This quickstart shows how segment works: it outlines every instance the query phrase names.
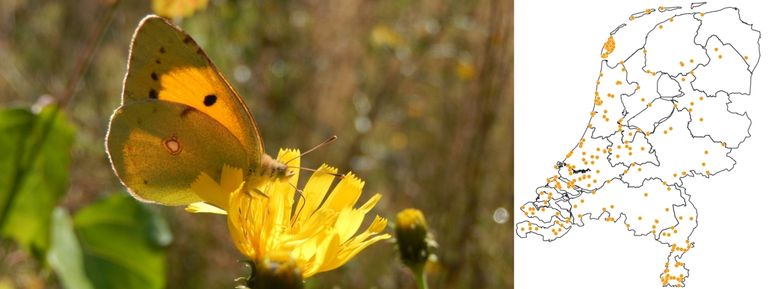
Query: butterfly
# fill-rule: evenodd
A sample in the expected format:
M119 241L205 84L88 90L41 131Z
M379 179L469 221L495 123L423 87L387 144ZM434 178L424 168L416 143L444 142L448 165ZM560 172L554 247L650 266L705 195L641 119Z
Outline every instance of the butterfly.
M287 177L291 174L286 165L264 153L264 146L256 124L243 99L226 80L205 53L188 34L164 18L150 15L141 20L133 36L122 93L122 102L112 115L105 141L108 155L114 171L131 195L142 201L174 206L205 201L191 190L190 186L203 172L209 176L219 176L225 165L245 172L248 187L257 187L271 178Z

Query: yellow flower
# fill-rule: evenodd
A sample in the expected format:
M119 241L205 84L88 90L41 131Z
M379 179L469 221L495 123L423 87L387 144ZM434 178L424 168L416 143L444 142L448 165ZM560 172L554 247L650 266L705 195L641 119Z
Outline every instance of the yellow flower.
M152 10L158 15L169 18L183 18L191 15L197 11L205 8L208 4L208 0L152 0Z
M390 234L380 234L387 224L386 219L377 215L366 231L356 234L365 216L382 197L377 193L362 206L354 208L365 184L351 173L344 176L332 191L328 193L338 169L323 164L310 178L301 193L295 205L294 201L298 179L299 150L280 150L277 160L287 164L294 171L291 177L283 179L273 179L256 188L246 188L241 170L224 167L219 185L204 174L193 184L192 189L200 195L229 195L227 207L228 227L236 247L257 264L294 262L304 278L340 267L365 248L378 241L390 238ZM188 211L199 212L224 212L209 205L198 203L188 207Z
M471 61L467 60L459 60L455 67L455 73L458 77L459 78L463 80L468 80L473 78L476 74L476 70Z
M386 25L381 24L374 27L370 33L370 40L375 46L380 47L389 47L394 48L402 45L403 41L400 35L395 31Z
M396 224L395 229L397 242L402 261L408 266L423 266L427 260L429 255L428 248L428 242L427 225L421 210L409 208L403 210L396 215Z
M428 227L422 212L419 209L409 208L403 210L397 214L396 219L395 230L398 249L403 263L411 269L415 276L418 284L418 288L425 289L427 286L424 269L426 262L430 259L429 247L436 249L437 245L428 231Z

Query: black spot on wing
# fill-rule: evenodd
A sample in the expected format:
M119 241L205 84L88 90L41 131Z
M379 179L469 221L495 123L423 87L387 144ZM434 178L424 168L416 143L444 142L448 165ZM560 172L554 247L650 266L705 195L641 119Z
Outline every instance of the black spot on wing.
M152 99L158 99L158 94L157 90L153 89L150 89L149 94L149 98Z
M156 64L160 64L162 62L158 59L156 59L155 62Z
M184 41L185 44L189 44L193 43L193 40L192 39L189 35L185 37L183 41Z
M151 78L155 81L158 81L158 76L156 72L152 72L151 74Z
M149 183L148 182L147 180L143 180L143 182L145 185Z
M159 52L162 54L164 54L166 51L164 47L160 47Z
M215 104L217 100L217 96L213 94L211 94L204 97L203 104L206 106L211 106Z

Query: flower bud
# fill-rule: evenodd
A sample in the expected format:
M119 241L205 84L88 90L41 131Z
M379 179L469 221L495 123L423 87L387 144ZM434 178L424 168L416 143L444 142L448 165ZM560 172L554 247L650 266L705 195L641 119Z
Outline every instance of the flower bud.
M395 231L399 252L403 263L414 270L419 269L421 270L429 256L428 245L429 247L429 240L425 218L420 210L410 208L403 210L396 215L396 227Z

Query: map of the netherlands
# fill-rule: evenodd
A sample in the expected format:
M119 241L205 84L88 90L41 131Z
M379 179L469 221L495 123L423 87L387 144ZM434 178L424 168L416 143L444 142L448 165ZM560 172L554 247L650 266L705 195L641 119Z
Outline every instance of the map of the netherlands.
M735 99L751 95L752 78L760 59L760 34L736 7L715 8L695 3L686 7L657 7L629 13L627 21L610 30L604 43L597 43L596 61L601 63L594 91L576 92L574 96L593 102L593 108L585 114L584 134L563 152L553 152L553 173L543 176L542 186L531 189L529 201L518 207L527 218L516 220L516 235L522 238L538 237L545 241L557 241L572 230L581 230L588 219L620 224L631 234L657 243L668 248L668 254L661 256L659 275L638 278L657 278L663 286L684 286L693 264L685 264L687 253L695 248L696 240L691 238L699 223L699 216L684 180L694 178L717 178L732 171L738 164L731 154L749 139L752 122L747 113L734 110L730 105Z

